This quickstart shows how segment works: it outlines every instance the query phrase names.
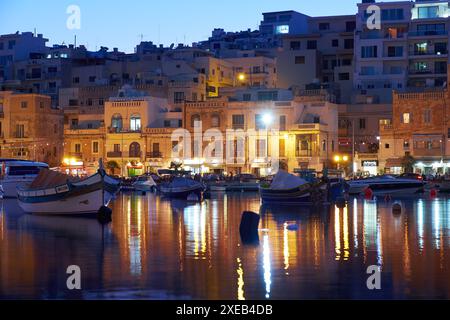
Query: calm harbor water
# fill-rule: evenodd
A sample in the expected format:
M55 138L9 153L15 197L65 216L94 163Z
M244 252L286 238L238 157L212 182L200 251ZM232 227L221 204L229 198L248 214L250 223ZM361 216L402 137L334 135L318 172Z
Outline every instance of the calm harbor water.
M308 209L304 208L261 208L258 194L217 195L201 204L191 205L181 201L166 201L152 194L143 195L130 193L120 195L113 205L113 222L102 229L96 219L35 216L21 213L15 200L0 200L0 299L24 298L53 299L298 299L390 299L429 298L450 299L450 198L401 200L405 212L397 216L391 213L392 203L352 199L347 208ZM262 213L259 245L250 246L241 244L239 229L241 214L245 209ZM371 265L380 265L382 270L382 291L369 291L366 286L366 268ZM66 289L66 268L70 265L79 265L82 273L82 290L75 292Z

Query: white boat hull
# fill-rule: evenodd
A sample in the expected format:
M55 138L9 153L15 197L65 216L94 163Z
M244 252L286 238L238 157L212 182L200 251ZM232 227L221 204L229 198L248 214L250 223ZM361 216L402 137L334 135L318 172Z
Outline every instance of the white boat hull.
M53 201L36 203L30 203L19 201L19 205L24 212L38 214L51 214L62 215L79 214L96 213L103 206L102 199L102 190L95 190L95 191L77 196ZM105 205L108 205L114 195L105 191ZM77 211L73 211L75 207Z

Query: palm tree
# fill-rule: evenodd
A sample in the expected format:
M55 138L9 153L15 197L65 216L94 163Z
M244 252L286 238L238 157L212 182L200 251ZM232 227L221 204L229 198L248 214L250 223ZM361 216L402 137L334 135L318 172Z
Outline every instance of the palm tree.
M402 166L405 173L413 173L414 171L414 166L416 162L416 160L408 153L409 154L405 154L405 155L402 159Z
M114 175L115 169L119 169L120 168L119 164L115 161L108 161L106 165L106 167L110 172L113 176Z

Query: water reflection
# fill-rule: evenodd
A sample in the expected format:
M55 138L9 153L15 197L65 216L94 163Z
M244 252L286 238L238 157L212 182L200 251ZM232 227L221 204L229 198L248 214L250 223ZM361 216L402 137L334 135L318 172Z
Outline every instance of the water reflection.
M392 215L392 203L352 199L347 207L313 208L261 207L258 194L217 195L201 204L162 200L154 195L122 194L113 204L113 223L103 228L94 219L32 216L22 214L13 200L1 201L0 218L0 298L55 298L208 299L289 299L328 298L450 298L450 250L450 199L431 200L426 198L400 202L404 212L400 215ZM245 210L261 212L260 245L247 246L241 243L239 232L240 215ZM75 293L65 290L66 267L73 264L80 265L83 274L82 293ZM382 267L382 292L376 294L367 290L365 284L367 279L366 270L370 264Z

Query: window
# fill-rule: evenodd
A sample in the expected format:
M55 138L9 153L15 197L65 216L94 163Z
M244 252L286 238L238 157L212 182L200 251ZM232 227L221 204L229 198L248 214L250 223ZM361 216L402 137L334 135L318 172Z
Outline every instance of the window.
M133 131L140 131L141 129L141 118L139 114L135 114L130 117L130 130Z
M339 80L342 81L346 81L350 80L350 74L348 73L339 73Z
M258 92L258 101L277 101L278 99L278 92L276 91L261 91L263 92Z
M308 40L307 43L307 49L309 50L313 50L317 49L317 41L315 40Z
M116 152L121 152L121 148L120 144L114 144L113 148L114 152L118 153Z
M347 49L354 49L354 39L345 39L344 42L344 48Z
M350 59L343 59L342 61L342 65L345 66L351 66L352 64L352 60Z
M78 84L80 82L80 78L78 77L74 77L73 79L73 83L76 84Z
M390 148L390 144L385 144L385 149L389 149Z
M333 39L332 42L332 47L339 47L339 40L337 39Z
M446 74L447 72L447 61L436 61L435 64L435 73L438 74Z
M405 139L403 144L403 148L406 150L407 150L411 147L410 146L409 140Z
M305 56L296 56L295 59L295 64L305 64Z
M169 120L164 120L164 127L166 128L171 127L171 121Z
M361 49L361 58L373 58L377 57L377 46L362 46Z
M425 35L440 35L445 33L445 24L419 24L421 25L417 25L417 34L422 36Z
M279 130L282 131L286 131L286 117L285 115L281 115L280 117Z
M95 141L94 141L92 145L92 152L96 154L100 153L99 152L99 142Z
M289 25L278 25L280 26L276 26L275 31L276 34L289 34L289 29L290 31Z
M22 101L21 104L21 108L27 108L28 106L28 102L26 101Z
M437 55L447 54L448 52L447 46L448 47L447 43L435 43L434 46L435 52L433 52Z
M220 127L220 116L216 114L214 114L213 116L212 114L211 121L211 125L213 128L217 128Z
M397 9L393 8L395 9L383 9L381 13L381 18L383 21L388 20L403 20L404 18L404 10L402 9Z
M75 144L75 153L81 153L81 144Z
M325 22L323 23L319 23L319 30L323 31L330 30L330 23Z
M263 115L259 114L256 114L255 117L255 129L258 130L266 129L266 126L263 120Z
M388 49L388 57L402 57L403 55L403 47L399 46L389 46Z
M245 122L245 118L244 115L240 114L234 114L236 115L232 115L232 125L233 129L244 129Z
M183 103L185 100L185 93L183 92L175 92L174 95L174 103Z
M266 152L266 146L267 144L265 139L257 139L256 142L256 156L260 158L266 157L267 153Z
M21 124L17 124L16 127L16 132L15 137L18 138L25 138L25 125Z
M418 43L415 43L414 46L414 54L417 55L423 55L427 53L428 52L427 47L428 47L428 43L426 42L422 42Z
M93 100L90 98L88 98L86 103L88 106L92 106L93 104Z
M359 120L359 128L362 129L366 129L366 119L362 119L364 118L360 119Z
M140 144L136 142L134 142L130 144L129 151L129 157L134 158L139 158L141 155L141 151Z
M435 18L439 17L439 7L437 6L431 6L429 7L419 7L418 10L418 18L421 19Z
M346 24L346 32L351 32L355 31L356 27L356 21L347 21Z
M90 76L89 78L89 82L94 83L96 80L96 76Z
M402 123L407 124L409 124L411 121L411 117L410 113L403 113L402 116Z
M121 130L123 126L122 117L120 114L114 114L111 120L111 128L112 128L117 132L121 131Z
M291 41L290 44L290 49L293 50L300 50L301 48L301 42L299 41Z
M280 139L279 142L279 156L281 157L285 157L286 155L286 146L285 148L286 143L285 139Z
M201 120L201 119L200 115L196 114L195 114L191 116L191 127L195 127L197 122L200 122Z
M15 40L12 40L8 41L8 49L11 50L13 49L16 44L16 41Z
M376 71L375 73L375 67L373 66L362 66L361 69L361 75L375 75Z
M425 111L424 109L424 123L428 124L431 123L431 111L430 109L426 109Z
M251 101L251 94L247 93L245 94L243 94L243 101Z

